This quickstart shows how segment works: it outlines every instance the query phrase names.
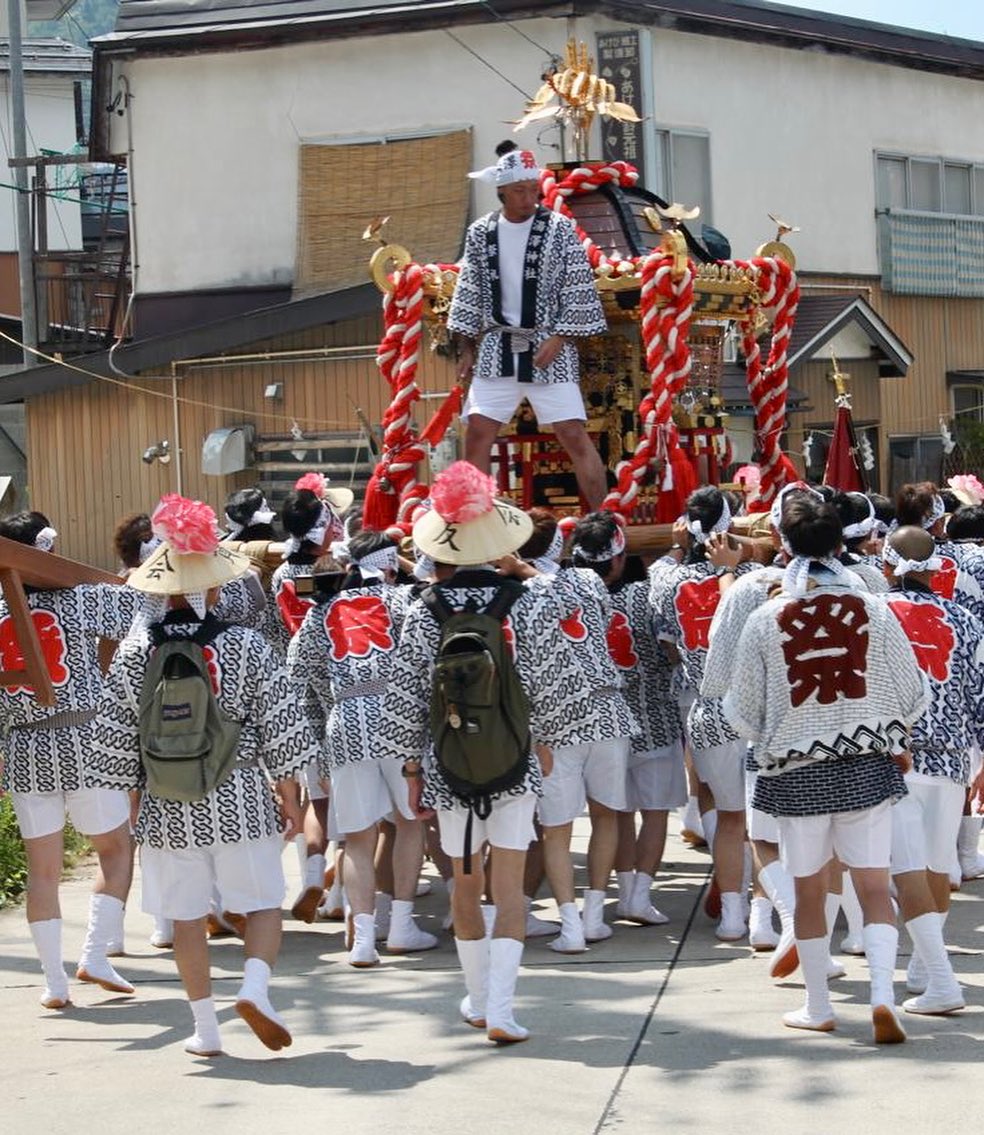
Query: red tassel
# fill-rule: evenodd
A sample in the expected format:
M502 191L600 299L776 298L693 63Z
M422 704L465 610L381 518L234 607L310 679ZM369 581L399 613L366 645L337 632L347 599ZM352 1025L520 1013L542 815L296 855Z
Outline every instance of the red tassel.
M659 495L656 508L656 520L660 523L672 523L683 513L687 499L697 486L697 476L689 459L678 445L673 445L670 450L669 458L672 477L672 488L662 490Z
M434 447L442 440L454 417L461 412L464 390L459 384L455 384L419 436L420 440L429 444Z
M396 521L399 502L397 496L388 485L385 476L378 465L367 484L363 508L363 526L366 530L377 531L384 531Z

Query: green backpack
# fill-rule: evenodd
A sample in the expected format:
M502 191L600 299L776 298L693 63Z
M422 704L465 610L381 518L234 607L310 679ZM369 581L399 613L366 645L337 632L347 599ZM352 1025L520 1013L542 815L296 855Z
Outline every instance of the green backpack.
M229 777L236 760L241 725L222 712L215 699L203 649L227 626L209 614L192 637L169 636L160 622L152 625L149 632L155 648L146 669L139 706L139 734L141 757L146 774L148 792L162 799L184 802L200 801Z
M445 585L433 584L421 593L421 599L440 624L440 639L433 669L430 720L435 760L451 793L470 809L464 852L466 868L470 861L471 815L484 819L491 813L491 796L522 783L528 770L531 745L529 704L503 633L503 622L515 602L526 592L522 583L486 571L457 572L449 586L455 588L495 585L496 593L486 608L480 611L471 606L455 612L443 593Z

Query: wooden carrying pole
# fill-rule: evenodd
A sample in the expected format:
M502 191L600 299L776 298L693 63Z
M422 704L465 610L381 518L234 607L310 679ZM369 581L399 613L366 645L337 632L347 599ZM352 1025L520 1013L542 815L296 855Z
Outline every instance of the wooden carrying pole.
M72 587L80 583L123 583L122 579L115 575L0 536L0 586L12 620L18 647L23 664L22 668L0 671L0 685L7 687L29 685L40 705L51 706L55 705L55 693L43 655L40 642L24 589L25 585L40 589L52 590Z

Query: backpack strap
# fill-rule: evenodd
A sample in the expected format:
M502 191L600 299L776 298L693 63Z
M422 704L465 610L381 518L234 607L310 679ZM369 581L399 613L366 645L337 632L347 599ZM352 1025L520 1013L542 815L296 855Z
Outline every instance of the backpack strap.
M191 641L202 647L204 647L214 641L217 636L227 629L229 625L208 612L200 626L191 637Z
M496 593L483 613L501 622L506 617L517 600L526 593L526 588L518 579L504 578L498 582Z
M439 625L443 625L455 612L448 602L445 596L441 593L437 584L430 584L420 594L420 598L424 605L431 613Z
M209 611L192 636L179 636L185 640L193 642L203 647L209 644L221 633L228 628L229 624L220 620ZM155 622L148 627L148 632L152 645L156 648L167 642L179 637L168 633L167 627L174 625L163 622Z

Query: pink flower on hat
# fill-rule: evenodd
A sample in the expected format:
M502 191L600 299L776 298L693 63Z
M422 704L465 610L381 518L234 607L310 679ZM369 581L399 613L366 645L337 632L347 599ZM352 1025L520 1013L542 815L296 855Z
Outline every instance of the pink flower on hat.
M435 479L431 492L433 508L443 520L449 523L461 524L478 518L493 510L496 485L494 479L466 460L458 460L451 465Z
M194 501L173 493L164 495L151 517L151 522L153 533L166 542L173 551L179 554L194 553L211 554L218 548L219 540L216 516L211 507L200 501Z
M758 488L761 481L761 471L758 465L747 464L738 468L734 475L734 480L741 485L745 491L750 491Z
M976 504L984 503L984 485L972 474L963 474L950 477L947 482L950 489L957 493L964 493Z
M299 478L294 485L295 490L301 490L306 489L314 493L319 499L323 499L327 488L327 480L323 474L316 472L308 472Z

